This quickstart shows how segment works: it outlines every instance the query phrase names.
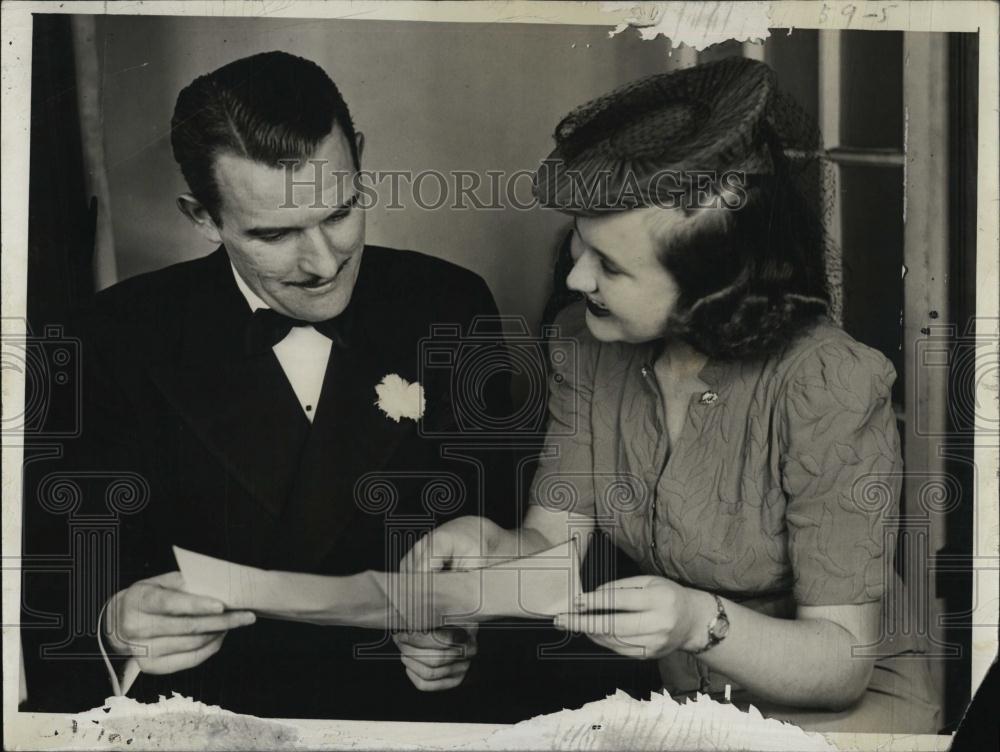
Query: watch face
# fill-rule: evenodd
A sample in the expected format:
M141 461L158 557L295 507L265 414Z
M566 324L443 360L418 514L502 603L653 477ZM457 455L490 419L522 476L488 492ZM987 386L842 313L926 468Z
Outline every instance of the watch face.
M713 637L720 640L726 637L730 626L728 619L723 618L719 618L712 627L711 632Z

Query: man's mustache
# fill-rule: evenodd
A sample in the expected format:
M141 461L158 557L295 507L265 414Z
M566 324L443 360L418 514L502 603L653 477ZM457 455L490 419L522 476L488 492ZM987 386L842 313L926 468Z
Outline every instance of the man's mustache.
M345 268L350 264L353 257L345 260L339 267L336 273L330 277L321 277L315 276L305 280L287 282L288 285L305 288L312 288L324 286L337 279Z

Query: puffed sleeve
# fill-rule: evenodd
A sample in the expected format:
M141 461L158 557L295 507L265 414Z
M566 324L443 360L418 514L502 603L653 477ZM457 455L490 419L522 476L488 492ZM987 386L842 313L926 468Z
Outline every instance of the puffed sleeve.
M782 433L782 484L787 498L786 519L795 598L800 605L858 604L880 600L885 586L886 568L892 566L892 552L885 549L890 522L897 514L901 481L900 443L890 397L896 371L884 356L842 334L807 351L791 369L785 393Z
M591 410L594 388L594 364L599 346L587 330L581 306L573 305L564 310L555 320L559 334L550 340L548 412L545 444L531 488L530 503L537 504L550 511L569 511L584 515L595 515L595 492L593 478L593 455L591 426Z

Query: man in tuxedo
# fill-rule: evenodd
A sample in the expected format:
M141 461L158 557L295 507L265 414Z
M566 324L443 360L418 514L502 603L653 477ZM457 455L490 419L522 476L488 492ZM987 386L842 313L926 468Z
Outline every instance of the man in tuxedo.
M171 552L172 545L254 567L335 575L394 568L416 538L452 516L483 513L512 525L478 489L502 487L503 478L483 478L491 462L446 458L437 436L460 434L450 371L420 368L420 342L439 324L468 334L476 320L497 314L491 294L479 276L452 264L417 253L365 245L365 213L357 180L364 143L336 86L315 63L274 51L239 60L198 78L179 94L172 123L173 152L189 188L177 204L199 233L220 247L210 255L127 280L102 292L74 330L83 345L82 431L55 466L39 464L35 494L26 494L26 520L49 529L48 542L66 535L35 502L52 490L52 467L78 486L102 477L130 479L132 503L117 506L115 556L83 565L73 578L111 586L48 591L48 604L86 601L89 614L105 604L99 631L117 677L127 657L136 656L142 672L129 695L147 701L174 691L239 712L270 716L429 720L484 719L472 676L460 693L419 691L452 688L464 680L468 662L440 670L432 657L401 661L393 639L375 632L262 619L185 592ZM67 711L97 705L112 689L99 660L41 659L45 630L24 631L30 709ZM423 386L426 407L420 420L390 417L376 405L376 384L392 373ZM474 650L469 634L454 630L398 639L406 646L434 637L433 650ZM477 398L494 414L504 414L510 394L502 373ZM76 518L112 496L84 491ZM371 481L381 480L391 489L380 497ZM461 339L447 335L441 345L458 347Z

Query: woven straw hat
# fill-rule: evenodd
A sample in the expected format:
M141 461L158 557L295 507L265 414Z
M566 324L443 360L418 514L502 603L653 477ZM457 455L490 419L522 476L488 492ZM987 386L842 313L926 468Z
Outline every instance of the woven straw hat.
M774 72L763 62L735 57L639 80L575 109L558 124L555 134L556 148L542 163L535 175L535 196L542 205L577 214L589 214L663 203L671 197L663 194L678 183L661 179L665 171L683 175L692 171L772 173L772 153L765 143L769 135L779 135L772 116L778 96Z

